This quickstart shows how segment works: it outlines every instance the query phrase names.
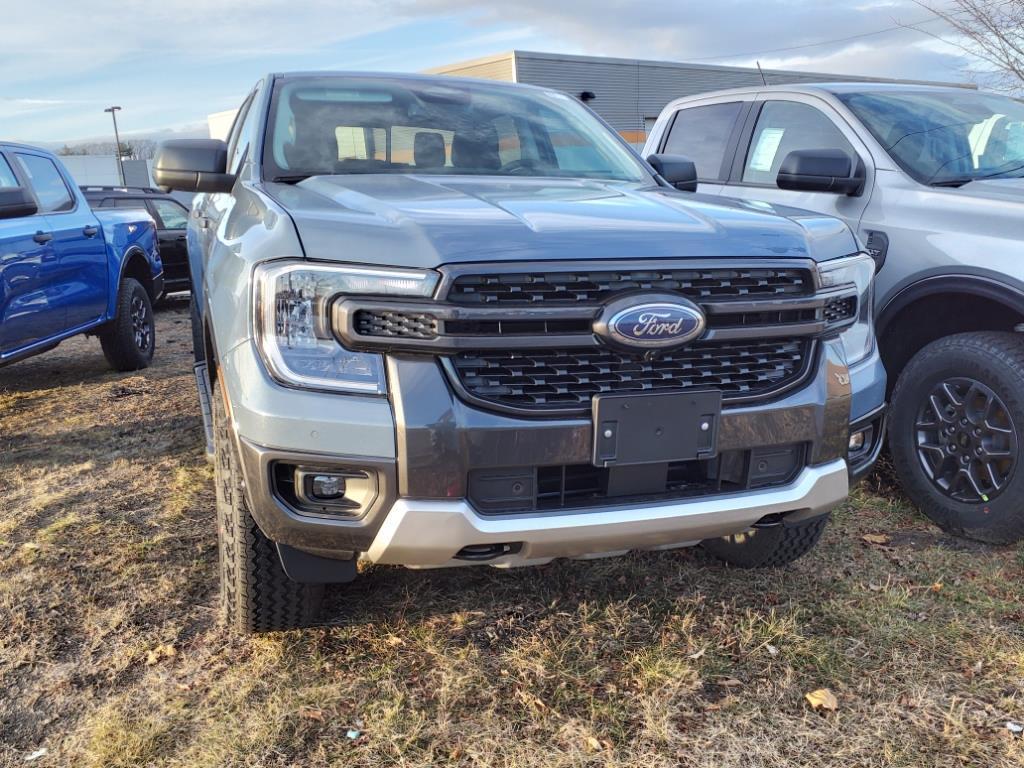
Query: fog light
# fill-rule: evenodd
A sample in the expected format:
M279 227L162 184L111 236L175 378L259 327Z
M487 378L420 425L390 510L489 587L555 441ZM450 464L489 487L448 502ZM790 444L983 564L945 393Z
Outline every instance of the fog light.
M339 475L324 474L320 475L315 475L310 478L310 485L309 496L313 499L320 501L329 501L338 499L344 497L346 489L346 482L344 477Z
M867 430L861 430L849 436L848 451L851 453L855 453L860 451L866 446Z

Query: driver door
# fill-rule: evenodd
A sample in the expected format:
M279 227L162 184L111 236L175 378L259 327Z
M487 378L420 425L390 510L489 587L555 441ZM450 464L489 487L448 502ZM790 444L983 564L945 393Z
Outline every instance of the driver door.
M771 93L758 96L747 119L727 182L721 191L723 195L790 206L839 217L864 239L864 234L860 232L861 220L870 198L874 182L875 167L870 153L850 127L826 102L815 97L798 94ZM862 163L866 179L863 193L856 197L833 193L780 190L776 183L779 167L790 151L818 149L839 149L849 154L854 167Z

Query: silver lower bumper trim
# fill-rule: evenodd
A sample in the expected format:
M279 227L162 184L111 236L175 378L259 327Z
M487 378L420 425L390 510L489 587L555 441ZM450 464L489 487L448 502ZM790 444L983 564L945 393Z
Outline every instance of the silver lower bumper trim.
M842 502L847 496L849 485L845 460L840 460L804 469L794 482L782 487L702 499L698 498L655 504L642 504L584 509L545 514L481 516L464 500L449 501L400 499L394 504L365 555L370 562L418 567L437 567L469 564L453 558L465 546L497 544L519 544L519 551L487 561L489 565L508 566L543 563L557 557L574 557L635 549L662 548L740 532L767 515L801 511L826 512Z

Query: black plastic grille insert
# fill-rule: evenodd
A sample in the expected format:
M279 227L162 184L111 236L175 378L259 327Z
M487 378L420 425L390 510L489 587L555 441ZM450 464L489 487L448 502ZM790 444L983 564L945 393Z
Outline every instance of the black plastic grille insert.
M694 300L771 298L812 294L814 287L810 271L803 268L758 267L754 268L654 269L603 270L473 274L456 276L446 298L454 303L488 305L511 303L517 304L599 302L620 293L632 291L661 291L674 292Z
M360 335L378 337L432 339L438 336L438 322L435 316L425 313L415 313L403 311L377 310L358 310L355 315L354 322L355 329Z
M652 359L608 349L515 351L503 350L460 353L449 359L459 385L471 397L502 406L530 410L558 409L575 410L589 409L591 398L596 394L695 389L712 389L722 391L724 401L766 396L798 382L806 371L812 343L808 338L728 342L707 342L697 343Z

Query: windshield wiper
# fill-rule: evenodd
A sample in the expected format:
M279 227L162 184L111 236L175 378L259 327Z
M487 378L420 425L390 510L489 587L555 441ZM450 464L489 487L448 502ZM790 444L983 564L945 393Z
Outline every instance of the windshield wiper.
M1013 176L1008 176L1008 174L1013 174L1024 170L1024 164L1020 164L1013 167L995 172L981 177L983 179L991 179L1003 177L1010 178L1020 178Z
M314 174L295 174L293 175L284 175L272 177L271 181L279 183L294 184L309 178Z
M948 187L959 188L976 179L972 177L964 177L962 178L955 178L929 182L929 186L936 187Z

